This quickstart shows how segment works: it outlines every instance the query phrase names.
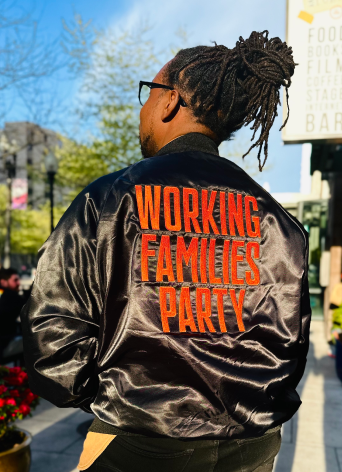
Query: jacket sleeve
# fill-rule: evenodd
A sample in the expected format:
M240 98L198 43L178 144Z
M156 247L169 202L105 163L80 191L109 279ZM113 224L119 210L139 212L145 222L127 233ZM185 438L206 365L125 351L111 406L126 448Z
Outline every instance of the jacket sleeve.
M21 313L25 363L32 391L59 407L79 407L89 412L89 406L97 394L98 383L96 369L96 363L100 317L103 301L96 257L97 241L96 242L97 227L102 206L113 180L106 176L87 187L73 202L63 216L55 229L40 250L37 271L31 295Z
M291 379L293 386L295 389L303 376L306 365L309 346L309 340L311 316L311 310L309 290L308 273L308 254L309 250L308 243L308 239L306 236L306 243L305 264L302 282L301 301L301 312L300 316L301 324L301 333L298 346L298 356L297 354L298 362L297 367Z

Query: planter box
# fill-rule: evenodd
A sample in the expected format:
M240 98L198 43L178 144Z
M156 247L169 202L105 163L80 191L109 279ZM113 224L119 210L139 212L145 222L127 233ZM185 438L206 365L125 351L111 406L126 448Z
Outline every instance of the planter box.
M31 434L26 431L20 429L18 430L25 434L25 438L23 442L17 446L14 447L8 451L0 452L0 472L29 472L30 468L31 460L31 455L30 446L32 439Z

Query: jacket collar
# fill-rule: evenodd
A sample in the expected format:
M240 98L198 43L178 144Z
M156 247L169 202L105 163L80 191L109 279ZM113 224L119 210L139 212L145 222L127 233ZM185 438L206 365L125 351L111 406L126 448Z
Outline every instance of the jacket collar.
M168 154L181 152L192 151L198 151L207 153L212 154L219 155L218 147L212 139L200 133L195 132L191 132L175 139L170 142L160 149L154 156L160 156Z

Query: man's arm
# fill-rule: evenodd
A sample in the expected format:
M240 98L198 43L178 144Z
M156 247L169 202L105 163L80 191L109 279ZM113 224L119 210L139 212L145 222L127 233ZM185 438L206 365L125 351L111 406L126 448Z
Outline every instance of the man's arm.
M96 256L96 233L101 210L113 180L113 175L104 177L89 186L77 197L63 216L56 228L40 250L36 277L30 297L21 313L24 347L25 364L27 369L31 390L59 407L81 407L88 410L88 406L96 395L98 386L96 363L100 317L103 301L103 295L99 278Z
M308 244L308 239L306 236L306 244L305 265L303 277L302 281L301 304L301 335L299 340L298 355L298 364L296 370L291 379L291 382L294 388L296 388L302 377L304 373L305 368L307 359L307 355L309 347L309 339L311 316L311 310L309 289L308 276L308 253L309 249Z

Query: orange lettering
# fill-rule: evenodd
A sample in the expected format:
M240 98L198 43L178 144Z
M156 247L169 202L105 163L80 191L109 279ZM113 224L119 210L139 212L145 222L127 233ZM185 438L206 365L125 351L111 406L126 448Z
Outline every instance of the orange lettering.
M196 233L202 233L197 219L199 213L198 200L198 193L196 189L188 188L183 188L183 205L184 223L186 232L192 232L191 229L190 222L191 220L194 227ZM189 204L189 198L190 194L192 197L192 211L190 211Z
M224 240L223 257L223 274L224 284L229 284L229 256L230 240Z
M203 238L201 240L201 244L200 263L201 283L207 283L207 239Z
M252 279L252 272L250 271L246 271L246 283L249 285L259 285L260 283L260 277L259 270L254 261L254 260L255 259L259 259L260 248L259 243L255 242L248 242L246 248L246 259L249 265L253 272L254 277ZM254 249L254 258L253 260L252 252L252 249Z
M158 230L159 228L160 204L161 186L154 186L154 194L155 206L153 206L153 202L151 186L145 186L145 205L144 203L142 193L142 185L135 185L136 192L136 196L139 216L140 224L142 229L149 229L148 221L148 217L150 214L151 225L152 223L152 229Z
M172 264L171 253L170 240L170 236L164 234L161 238L158 258L156 278L156 281L163 281L163 276L166 275L169 281L175 281ZM166 263L164 268L164 258Z
M180 193L178 187L164 187L164 204L165 226L169 231L179 231L181 228L180 200ZM171 211L170 196L171 192L173 194L174 214L175 222L176 223L172 224L171 219Z
M170 332L168 320L169 317L175 317L177 313L176 310L176 292L175 288L171 287L160 287L159 297L160 303L160 308L163 332ZM168 311L167 302L167 295L169 295L169 304L170 308Z
M236 315L239 331L245 331L245 329L242 317L243 304L244 300L245 293L245 289L241 289L239 295L239 301L237 302L235 289L230 289L230 295L232 302L233 307Z
M213 295L214 293L217 297L217 306L219 322L221 332L227 332L227 330L224 317L223 302L223 296L228 294L227 293L227 289L219 288L214 288L213 291Z
M222 284L222 282L221 278L217 278L215 275L215 255L216 239L210 239L209 254L209 278L210 284Z
M190 326L191 332L197 332L197 328L195 322L192 311L190 297L190 287L182 287L181 290L179 304L179 328L180 332L186 332L186 326ZM186 312L189 317L185 318L185 312Z
M226 235L228 234L227 232L226 213L226 193L224 192L220 192L220 211L221 229L221 233L222 235Z
M198 323L200 332L205 332L204 321L205 320L210 332L216 332L214 327L210 319L211 315L211 296L210 289L206 288L196 288L196 297L197 319ZM203 294L204 296L204 302L205 306L203 310Z
M238 278L237 274L238 272L237 263L243 261L243 255L237 253L239 247L244 247L245 243L246 242L242 241L233 240L232 243L232 252L231 257L232 263L231 270L232 284L235 285L241 285L244 283L244 279Z
M210 196L209 205L208 204L208 190L202 190L202 216L203 228L203 232L208 234L210 233L209 226L209 222L215 234L219 234L219 231L213 217L213 212L217 191L212 191Z
M245 199L245 206L246 224L247 232L248 236L253 237L260 237L260 221L259 217L255 217L255 216L251 218L250 205L251 202L252 204L253 211L258 211L258 209L257 202L255 198L251 196L246 196ZM254 224L254 231L252 228L252 221Z
M148 249L148 245L149 241L156 241L156 235L150 234L142 234L141 255L141 280L144 281L149 281L148 270L148 257L156 256L155 255L155 250L150 250Z
M184 237L178 235L177 240L177 253L176 257L177 263L177 281L182 282L184 281L183 274L183 257L186 264L188 265L191 258L192 281L195 283L198 283L198 268L197 264L198 258L198 238L194 237L191 240L187 250L184 241Z
M236 206L234 195L233 193L229 192L228 195L229 222L230 234L234 236L236 235L235 228L235 223L236 225L240 236L245 236L244 226L243 221L243 216L242 195L237 193L237 204Z

